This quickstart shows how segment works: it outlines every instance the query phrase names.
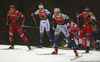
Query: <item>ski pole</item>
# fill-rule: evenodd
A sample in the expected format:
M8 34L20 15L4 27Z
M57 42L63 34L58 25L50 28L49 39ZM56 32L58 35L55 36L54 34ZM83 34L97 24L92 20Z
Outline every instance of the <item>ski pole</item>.
M38 27L38 26L34 17L33 15L33 19L37 27Z
M79 27L79 18L77 17L77 23ZM76 14L76 16L78 15L78 11Z
M30 26L23 25L25 26L22 27L31 28L35 28L40 29L38 27Z
M54 26L50 21L48 22L53 26ZM52 28L53 30L57 30L53 27Z

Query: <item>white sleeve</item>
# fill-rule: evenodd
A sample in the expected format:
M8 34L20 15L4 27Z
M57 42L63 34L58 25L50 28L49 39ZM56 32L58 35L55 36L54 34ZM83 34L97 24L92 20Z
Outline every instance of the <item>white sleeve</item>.
M64 14L63 15L63 19L68 19L70 17Z
M49 14L51 13L46 9L45 10L47 14Z
M95 20L97 19L93 16L90 17L94 20Z
M55 18L54 13L52 17Z
M39 10L36 10L38 11L34 12L35 15L39 14Z

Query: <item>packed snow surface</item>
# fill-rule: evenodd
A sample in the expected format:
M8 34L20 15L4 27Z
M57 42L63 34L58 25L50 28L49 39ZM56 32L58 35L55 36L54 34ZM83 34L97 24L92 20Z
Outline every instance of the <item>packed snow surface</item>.
M61 54L65 54L63 55L36 55L39 54L52 53L54 50L54 48L35 48L33 45L32 48L33 49L35 50L28 51L28 50L27 46L19 45L15 45L14 47L16 48L13 50L7 50L7 47L8 49L10 45L0 45L0 62L100 62L100 52L98 51L91 51L87 54L81 54L85 52L85 50L78 50L79 55L83 55L83 56L75 60L71 61L71 58L72 60L75 56L74 52L72 51L74 50L67 50L59 49L58 53Z

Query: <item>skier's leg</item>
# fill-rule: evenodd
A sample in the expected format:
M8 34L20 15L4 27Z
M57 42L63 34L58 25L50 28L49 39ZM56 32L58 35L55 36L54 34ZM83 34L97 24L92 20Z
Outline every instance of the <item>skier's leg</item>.
M44 31L44 23L43 25L41 21L40 23L40 43L38 47L41 48L42 48L43 41Z
M18 32L20 36L24 41L30 50L31 48L29 44L28 40L25 36L21 27L20 23L15 24L17 25L16 28L16 29Z
M54 34L54 46L55 50L51 53L56 54L58 53L58 41L57 41L60 31L58 27L57 27Z
M46 20L47 22L45 28L46 28L46 32L48 36L51 43L51 47L53 43L52 35L51 37L50 30L50 24L48 19Z
M75 56L78 56L78 53L75 46L74 47L74 43L72 42L70 37L66 37L66 38L69 42L69 43L71 46L75 54Z
M43 43L43 39L44 33L40 33L40 43L39 47L41 48Z
M57 40L59 35L54 35L54 46L55 50L51 53L56 54L58 53L58 47L57 49L58 45L58 41Z
M14 43L13 38L13 34L15 29L14 29L12 25L11 25L9 29L9 38L11 45L9 48L10 49L14 49L14 46L13 41Z
M77 33L73 35L73 38L75 42L76 46L78 46L79 42L78 44L77 34Z
M90 29L88 29L86 33L86 47L87 45L86 53L89 53L90 45L90 38L92 30Z
M84 35L85 31L86 33L86 29L83 25L81 32L80 33L79 44L79 46L78 46L80 50L81 45L83 40L82 39Z
M69 42L69 43L71 46L75 54L75 56L78 56L78 54L73 42L72 42L69 34L67 30L67 27L63 32L66 38Z
M50 31L46 31L47 34L49 38L51 45L52 47L53 45L53 40L51 34L50 36Z

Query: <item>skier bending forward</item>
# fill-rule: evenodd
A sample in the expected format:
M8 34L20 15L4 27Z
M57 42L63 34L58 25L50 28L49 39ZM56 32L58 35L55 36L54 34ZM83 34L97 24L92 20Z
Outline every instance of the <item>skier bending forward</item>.
M67 31L66 20L64 19L70 20L68 21L72 21L71 20L67 15L60 13L60 9L58 8L54 8L53 21L52 22L54 25L55 26L55 23L57 23L57 26L55 30L54 37L54 46L55 50L51 53L53 54L57 54L58 53L58 49L57 46L58 48L58 43L57 39L60 32L63 32L66 38L67 40L68 38L69 43L74 51L75 55L75 56L79 56L78 55L77 51L72 41L71 42L71 38L70 38L68 30ZM69 22L70 23L71 25L71 22ZM56 27L54 27L52 27L54 28Z

